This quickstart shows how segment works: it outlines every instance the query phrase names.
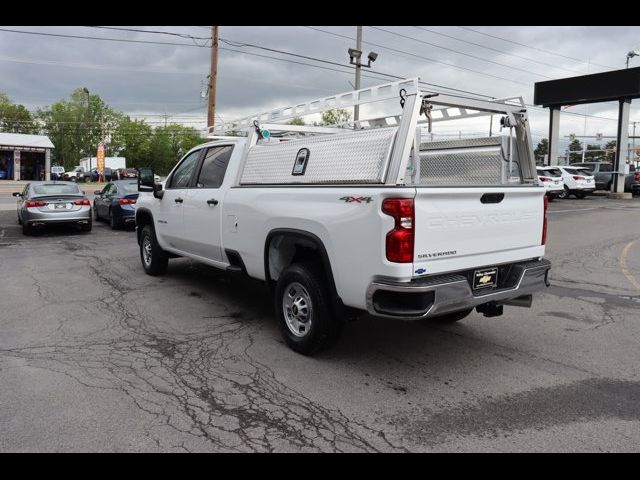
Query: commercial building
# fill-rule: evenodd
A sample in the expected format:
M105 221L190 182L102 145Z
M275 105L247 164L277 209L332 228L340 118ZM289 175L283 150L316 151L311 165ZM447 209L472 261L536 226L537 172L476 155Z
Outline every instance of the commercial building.
M5 180L50 180L50 163L51 151L54 147L48 136L10 133L0 133L0 181Z

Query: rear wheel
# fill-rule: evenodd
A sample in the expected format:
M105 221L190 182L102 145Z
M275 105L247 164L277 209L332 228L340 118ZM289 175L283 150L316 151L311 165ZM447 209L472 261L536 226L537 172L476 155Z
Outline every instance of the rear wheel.
M94 217L95 221L99 221L100 219L100 218L97 207L94 205L93 209L94 213Z
M162 274L166 272L168 265L168 256L161 248L157 241L154 229L151 225L146 225L143 229L140 236L140 254L143 267L146 273L153 276Z
M113 215L113 213L110 209L109 214L109 220L110 228L113 230L118 229L120 225L116 218Z
M577 199L584 199L586 197L586 193L584 192L575 192L574 194Z
M31 235L33 231L32 227L30 226L26 223L22 223L22 231L24 235Z
M562 191L558 193L558 198L565 199L569 198L570 192L566 185L565 185Z
M81 225L81 231L84 232L90 232L92 229L92 222L91 220L86 224Z
M473 308L469 309L456 312L449 313L432 318L433 321L441 324L454 323L463 319L467 317L473 310Z
M275 291L275 302L276 312L281 332L288 346L296 352L306 355L311 355L334 344L339 338L343 324L342 320L334 315L324 276L316 266L310 263L297 263L286 268L279 277Z

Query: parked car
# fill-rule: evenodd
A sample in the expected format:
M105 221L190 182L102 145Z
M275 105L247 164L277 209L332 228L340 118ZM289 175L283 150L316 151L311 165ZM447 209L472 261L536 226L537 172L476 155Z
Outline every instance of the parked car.
M82 166L77 166L72 170L63 173L63 181L81 182L85 182L89 177L89 175Z
M62 180L65 172L65 170L63 166L52 166L51 169L51 180Z
M0 170L0 179L6 179L7 177L7 171L5 170Z
M115 174L117 180L121 180L125 179L136 178L138 177L138 173L137 169L133 168L120 168L118 169L117 169Z
M613 164L610 162L585 162L571 164L572 167L583 167L591 171L595 178L595 188L598 190L603 190L612 191L612 186L614 179L617 175L614 172ZM635 192L640 191L640 172L636 172L634 164L629 166L630 173L625 175L624 188L624 192Z
M91 171L91 182L95 182L99 181L100 177L98 170L94 167ZM104 176L103 181L107 181L108 182L112 180L112 169L106 167L104 171Z
M68 224L79 225L83 231L88 232L92 230L91 206L89 201L80 189L78 185L72 182L35 181L26 184L22 192L14 192L13 196L18 197L17 206L18 223L22 225L23 234L28 235L32 233L35 228L42 227L51 224Z
M562 194L564 191L564 183L562 177L562 173L557 167L537 167L538 179L545 188L547 198L551 201Z
M125 180L109 182L102 190L94 192L95 196L93 205L94 217L97 220L104 219L108 220L112 229L120 228L125 225L133 225L135 222L135 206L138 196L138 186L137 181Z
M596 190L594 176L590 170L585 167L580 167L574 165L570 166L560 166L556 167L561 171L564 184L564 189L559 198L568 198L572 194L579 199L585 198L587 194L589 194Z

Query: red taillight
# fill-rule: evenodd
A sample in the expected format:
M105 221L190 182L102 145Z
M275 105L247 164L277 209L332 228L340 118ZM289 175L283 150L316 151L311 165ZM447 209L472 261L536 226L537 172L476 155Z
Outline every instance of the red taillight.
M573 179L576 180L585 180L585 177L581 176L573 176Z
M545 245L546 243L547 231L547 219L548 199L546 195L542 198L544 199L544 203L543 226L542 234L541 245Z
M414 247L414 233L415 221L414 200L410 198L388 198L383 201L382 206L382 212L393 217L395 221L394 229L387 233L386 238L386 257L388 261L399 263L410 263L413 261Z
M27 208L41 207L45 207L47 204L46 202L36 201L27 200L26 202L25 200L24 206Z
M639 182L640 182L640 172L635 172L634 175L634 181Z
M82 200L77 200L73 202L74 205L87 206L91 205L88 199L80 199Z
M134 204L136 203L136 199L121 198L120 200L119 198L119 205L129 205Z
M539 177L539 180L543 182L552 181L552 179L548 177Z

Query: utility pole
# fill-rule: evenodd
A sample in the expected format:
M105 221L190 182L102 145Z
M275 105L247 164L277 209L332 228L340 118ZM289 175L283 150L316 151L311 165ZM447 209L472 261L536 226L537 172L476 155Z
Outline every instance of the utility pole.
M356 64L355 73L355 90L359 90L361 87L361 64L359 59ZM362 26L357 26L356 49L362 53ZM359 105L354 105L354 121L359 121Z
M209 81L208 100L208 111L207 126L210 127L215 125L215 110L216 90L217 72L218 50L218 26L212 26L212 35L211 58Z

